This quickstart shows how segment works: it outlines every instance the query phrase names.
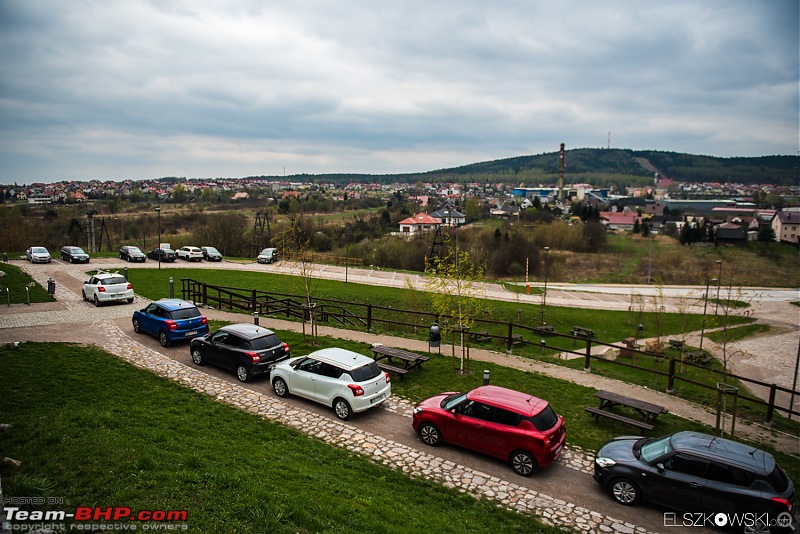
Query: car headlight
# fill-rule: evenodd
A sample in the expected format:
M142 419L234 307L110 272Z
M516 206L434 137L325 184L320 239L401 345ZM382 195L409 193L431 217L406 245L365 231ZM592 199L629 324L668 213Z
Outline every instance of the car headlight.
M413 414L418 414L424 411L423 408L419 407L415 407L413 410Z
M599 466L604 468L607 467L615 465L616 463L615 461L609 458L602 457L598 457L595 459L595 463Z

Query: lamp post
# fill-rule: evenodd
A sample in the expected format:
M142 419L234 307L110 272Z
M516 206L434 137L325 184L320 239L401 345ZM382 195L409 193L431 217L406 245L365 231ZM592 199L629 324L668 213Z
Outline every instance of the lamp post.
M708 299L709 287L711 282L717 282L717 279L709 279L707 283L704 302L704 310L703 314L701 332L701 336L699 350L702 350L703 346L704 334Z
M345 275L345 283L349 282L348 281L348 277L349 255L349 245L350 227L345 225L346 247L346 252Z
M155 210L157 214L157 224L158 238L157 249L160 249L161 245L161 237L160 216L161 208L156 206ZM158 254L158 268L161 269L161 254Z
M544 247L545 257L544 259L545 267L544 285L542 302L541 315L541 324L544 325L545 323L545 313L547 290L547 286L549 266L549 247Z
M717 293L715 309L715 314L716 316L718 312L720 293L721 281L722 281L721 277L722 269L722 261L720 260L716 260L717 265L718 263L719 269L718 279L717 286Z

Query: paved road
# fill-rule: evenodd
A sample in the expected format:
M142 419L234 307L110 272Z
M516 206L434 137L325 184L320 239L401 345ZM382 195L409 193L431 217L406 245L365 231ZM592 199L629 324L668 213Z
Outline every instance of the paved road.
M446 446L438 449L425 448L410 427L409 405L400 404L375 410L353 420L352 424L355 428L409 448L422 454L435 454L437 458L465 468L470 473L483 473L500 481L510 480L509 484L520 485L532 493L566 503L568 519L561 518L554 524L567 524L576 529L585 521L602 517L606 523L597 523L588 530L608 532L598 525L610 525L619 532L663 531L663 510L646 506L633 509L617 506L599 489L586 472L579 470L580 458L572 462L561 461L530 480L515 477L506 464L476 454ZM57 261L47 266L25 266L41 282L51 275L57 281L59 302L32 307L20 306L0 309L0 341L18 341L25 340L50 341L54 339L84 343L86 331L100 331L111 337L100 335L94 341L118 353L143 347L148 351L160 354L185 366L192 367L186 345L164 349L152 338L133 334L129 324L132 310L142 306L142 300L132 305L116 305L98 308L81 301L79 295L85 266L64 266ZM231 374L206 366L201 369L204 375L223 381L235 390L245 389L278 402L267 381L263 380L241 386ZM329 409L298 399L288 399L288 403L308 412L320 424L337 421ZM349 280L370 279L376 281L372 274L348 272ZM387 280L398 281L394 273L381 273L379 280L385 285ZM258 269L262 266L227 264L228 267ZM504 355L497 355L506 363L513 360ZM227 315L220 312L209 312L212 317ZM121 265L108 259L103 265ZM299 328L296 323L288 323L293 328ZM613 516L610 524L606 513ZM577 451L570 458L581 456ZM593 382L600 377L590 377ZM220 265L208 265L216 269Z

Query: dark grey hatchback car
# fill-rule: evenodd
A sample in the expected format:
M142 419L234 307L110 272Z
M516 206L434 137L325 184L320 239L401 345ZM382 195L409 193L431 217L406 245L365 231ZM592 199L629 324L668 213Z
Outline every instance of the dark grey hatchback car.
M616 438L599 449L595 455L594 478L619 504L632 505L644 500L684 512L710 514L717 526L741 527L745 532L774 532L791 525L794 487L792 482L770 454L762 450L730 440L696 432L683 431L660 438L650 438L627 436ZM678 516L677 525L684 524L687 516Z
M276 363L290 358L289 344L283 343L273 331L256 325L243 323L225 326L205 336L195 338L191 341L190 350L192 361L197 365L209 363L234 371L241 382L247 382L254 376L269 373Z

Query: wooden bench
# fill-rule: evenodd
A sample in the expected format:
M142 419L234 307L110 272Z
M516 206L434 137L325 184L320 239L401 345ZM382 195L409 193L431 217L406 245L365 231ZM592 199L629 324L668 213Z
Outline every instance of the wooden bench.
M668 341L670 346L675 349L681 351L685 350L686 346L684 341L680 340L672 340L672 339Z
M380 344L374 344L371 349L374 358L379 368L389 372L393 372L397 374L402 378L413 368L421 366L424 362L429 361L429 357L401 349L390 347ZM392 364L394 358L402 362L402 368Z
M686 359L690 362L705 366L714 358L712 356L707 354L703 351L693 351L686 354Z
M607 391L601 390L596 392L594 396L600 399L600 405L596 408L587 406L585 410L594 416L597 423L600 417L604 417L637 427L643 430L653 430L656 418L663 413L669 413L665 407ZM642 419L639 420L609 411L613 406L621 406L631 408L642 415Z
M554 333L554 327L551 325L544 325L540 326L537 326L532 329L537 333L542 334L549 334Z
M470 338L472 341L479 342L490 341L491 337L488 332L484 331L479 331L470 333Z
M577 326L574 326L570 333L574 336L587 338L591 338L595 336L596 332L590 329L585 328Z
M595 416L596 421L599 421L599 417L601 416L627 424L641 428L644 430L652 430L655 425L650 424L608 411L593 407L586 407L585 410Z
M511 344L514 345L518 345L523 344L527 341L523 338L522 334L512 334L511 337Z

